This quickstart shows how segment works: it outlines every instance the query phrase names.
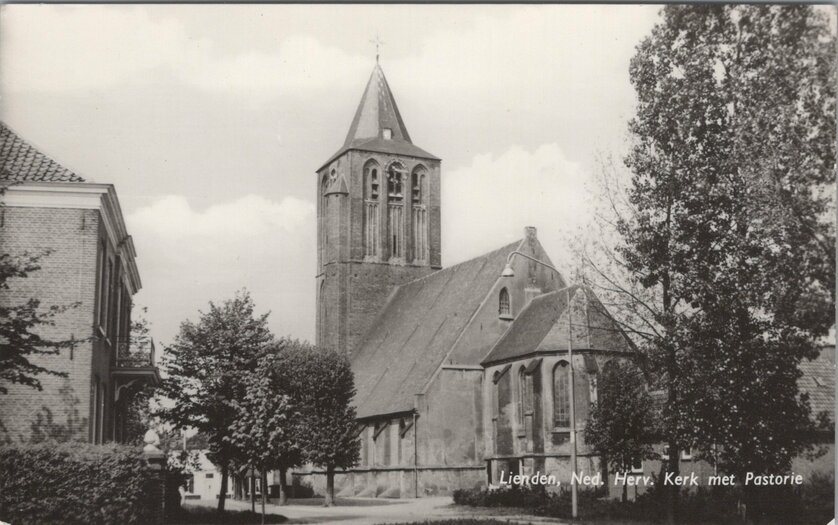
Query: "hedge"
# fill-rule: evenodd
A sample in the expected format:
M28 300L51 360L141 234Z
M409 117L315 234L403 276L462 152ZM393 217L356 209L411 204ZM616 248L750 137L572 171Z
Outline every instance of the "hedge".
M834 475L815 474L801 487L769 487L760 492L757 507L748 511L760 523L791 525L819 525L828 522L834 515ZM453 497L455 504L479 507L513 507L529 514L569 519L571 515L571 501L569 491L565 490L558 493L548 492L541 485L533 488L513 486L509 488L458 490L454 491ZM623 520L656 523L664 521L666 509L661 489L664 485L660 482L634 500L623 503L616 499L608 499L603 492L592 490L579 490L579 516L588 520ZM679 523L726 524L739 522L737 503L742 497L740 487L700 487L695 490L682 490L679 500Z
M140 448L121 445L93 445L82 443L43 443L35 445L0 446L0 520L16 524L49 523L76 524L141 524L151 522L151 511L158 505L152 493L152 484L160 475L149 469Z

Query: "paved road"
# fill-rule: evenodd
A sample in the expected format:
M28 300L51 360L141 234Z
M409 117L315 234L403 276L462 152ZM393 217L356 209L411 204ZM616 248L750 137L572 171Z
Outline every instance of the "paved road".
M288 523L301 524L324 524L333 523L341 525L364 525L393 524L420 521L428 519L465 518L476 518L485 519L491 517L484 511L473 512L453 505L450 497L432 497L417 499L392 500L385 503L379 499L353 498L347 501L347 505L328 507L308 504L303 505L296 502L282 507L272 504L266 505L266 512L280 514L290 518ZM510 523L551 523L555 524L566 523L561 521L525 516L503 515L496 517ZM241 510L250 510L250 502L229 500L225 503L228 509ZM218 502L210 500L186 502L191 505L197 504L209 506L215 506ZM257 513L262 510L257 500Z

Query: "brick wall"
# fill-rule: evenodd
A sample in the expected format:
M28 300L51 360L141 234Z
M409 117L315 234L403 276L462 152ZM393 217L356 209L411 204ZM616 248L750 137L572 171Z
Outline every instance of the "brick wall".
M395 287L426 275L440 267L440 162L412 157L350 150L317 173L318 203L318 222L317 345L351 353L355 349L377 316ZM406 256L404 260L389 260L387 256L390 252L386 230L387 185L384 173L380 173L380 238L379 255L376 260L364 259L364 193L363 168L369 160L375 160L381 170L396 159L405 166L408 174L404 181L404 252ZM426 202L428 213L428 260L414 263L411 259L412 243L410 173L419 166L424 167L428 176ZM322 181L333 170L346 181L348 193L322 195L324 188Z
M42 335L55 340L79 339L73 348L62 349L58 355L29 357L32 362L50 369L68 373L66 378L42 374L39 378L43 387L42 391L19 385L7 385L8 394L0 396L0 441L26 441L33 435L52 435L61 439L90 440L91 374L98 372L105 381L109 376L106 364L99 363L100 370L94 371L92 365L94 357L93 326L96 291L97 246L100 233L98 210L6 207L0 210L0 251L13 254L26 252L35 253L53 250L39 261L42 268L23 279L14 279L1 300L18 304L32 298L41 299L41 306L79 304L56 317L54 326L44 328Z

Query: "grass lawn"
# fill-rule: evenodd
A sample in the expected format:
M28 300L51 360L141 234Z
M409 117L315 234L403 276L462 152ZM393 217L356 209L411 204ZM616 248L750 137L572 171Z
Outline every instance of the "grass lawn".
M183 505L181 515L170 522L175 525L202 525L231 524L239 525L260 524L262 518L260 512L225 510L223 514L219 514L215 508L202 506L187 505ZM273 514L267 513L265 519L265 523L272 524L277 524L286 522L287 518L279 514Z
M335 498L335 506L358 507L392 505L407 504L410 500L370 498L355 498L349 499L339 498ZM288 499L287 505L320 506L324 505L324 498L320 497ZM274 498L268 501L274 504L277 504L278 499ZM257 507L261 504L257 499Z
M464 519L453 519L433 520L409 523L401 525L508 525L512 522L504 520L490 519L485 520L481 519L466 518ZM514 522L520 524L520 521Z

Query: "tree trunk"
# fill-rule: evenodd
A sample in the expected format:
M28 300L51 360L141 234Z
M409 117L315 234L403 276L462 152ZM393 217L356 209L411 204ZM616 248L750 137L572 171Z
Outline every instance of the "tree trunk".
M267 494L267 474L263 469L261 472L261 481L262 485L261 496L261 511L262 509L261 525L265 525L266 502Z
M334 505L334 467L327 467L327 483L325 499L324 505L328 507Z
M226 463L223 463L221 469L221 484L218 501L217 509L218 513L223 513L225 509L225 505L228 482L228 467Z
M627 501L627 488L628 484L624 482L623 485L622 490L622 494L621 499L622 503L626 503Z
M279 468L279 497L278 504L281 506L287 504L287 485L286 478L287 468Z
M254 472L251 471L250 480L250 491L251 509L254 514L255 512L255 477Z
M667 495L666 523L669 525L675 525L678 521L678 507L679 487L673 484L667 487L669 489L664 491ZM669 449L668 472L672 472L674 477L679 475L680 468L679 461L680 451L677 444L672 440L669 444Z

